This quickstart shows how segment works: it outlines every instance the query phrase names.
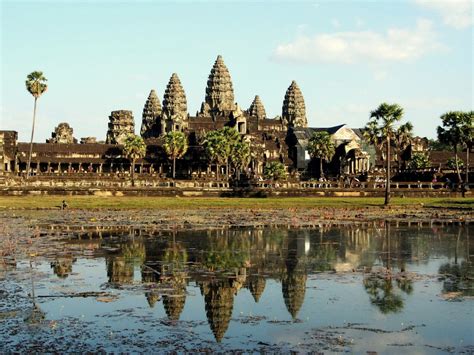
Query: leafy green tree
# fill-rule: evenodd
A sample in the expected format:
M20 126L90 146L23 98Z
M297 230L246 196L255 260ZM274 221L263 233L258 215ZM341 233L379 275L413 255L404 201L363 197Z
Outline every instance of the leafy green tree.
M371 112L370 116L372 120L367 124L366 128L376 128L375 132L378 135L371 138L374 140L378 139L384 147L386 151L386 181L385 200L384 204L387 205L390 203L390 185L391 163L391 147L395 134L395 125L403 118L403 108L396 104L382 103L377 109Z
M137 159L145 158L146 152L146 145L144 141L141 137L134 134L130 134L125 138L123 146L123 150L124 154L127 159L131 160L131 168L132 186L135 186L135 164Z
M395 150L395 154L397 159L398 165L398 169L402 169L401 163L404 159L403 158L403 154L405 150L409 147L412 142L413 138L413 126L409 121L404 124L400 125L398 129L395 130L393 141Z
M428 154L424 152L417 152L412 155L412 156L409 162L409 168L414 169L422 169L430 167L431 163L429 159Z
M452 147L453 146L442 143L437 139L429 139L428 142L428 149L432 151L452 151Z
M167 155L171 158L173 162L172 174L173 180L175 177L175 173L176 159L181 158L187 152L188 148L188 143L186 135L182 132L178 131L169 132L165 135L164 142L163 146Z
M41 71L34 71L27 76L25 83L27 91L34 97L34 106L32 127L29 153L27 163L27 173L26 178L28 178L30 173L31 158L32 154L34 133L35 129L36 111L38 98L46 91L48 87L46 83L47 79L46 78Z
M241 136L235 128L226 126L227 127L222 128L221 131L223 136L225 140L225 154L226 170L227 178L229 175L229 164L231 160L236 144L237 144L242 141L241 140Z
M462 145L472 144L472 112L451 111L441 115L442 125L437 127L438 140L442 143L451 145L455 154L455 159L456 171L459 183L463 182L462 181L459 165L458 151Z
M308 143L308 152L312 158L318 158L320 166L320 177L324 177L323 166L323 161L329 161L334 156L335 152L335 146L333 142L329 133L324 131L314 132Z
M264 169L264 175L266 179L271 179L275 181L277 180L286 178L286 170L284 165L280 162L276 161L272 161L272 162L267 163Z
M240 179L240 175L243 168L244 169L249 165L251 157L250 148L249 143L242 141L238 141L232 146L231 159L231 163L235 168L237 172L237 178Z

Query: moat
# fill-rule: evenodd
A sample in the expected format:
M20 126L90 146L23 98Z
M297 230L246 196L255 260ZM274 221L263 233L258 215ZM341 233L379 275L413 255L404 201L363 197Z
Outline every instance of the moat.
M44 226L34 229L35 236L17 247L23 257L6 259L0 268L0 352L51 351L157 352L162 351L292 351L410 353L474 352L473 300L474 292L473 242L469 238L474 232L474 225L405 225L374 221L360 224L324 225L311 228L215 228L204 230L161 230L139 229L101 231L48 228ZM21 234L15 226L10 231Z

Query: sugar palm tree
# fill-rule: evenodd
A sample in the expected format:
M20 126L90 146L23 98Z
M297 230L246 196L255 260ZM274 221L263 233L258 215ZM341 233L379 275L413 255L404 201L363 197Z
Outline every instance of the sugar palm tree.
M216 174L218 180L219 178L219 171L220 165L225 164L227 161L228 154L227 149L227 144L226 139L223 134L221 130L217 130L213 131L209 131L205 136L203 142L204 149L210 161L216 163Z
M329 133L324 131L314 132L312 136L309 140L307 149L309 154L313 158L318 158L320 166L320 178L324 177L323 166L323 161L329 161L334 156L335 152L335 146L333 142Z
M272 162L267 163L264 169L264 175L266 179L271 179L275 181L279 179L287 177L286 176L286 172L284 164L280 162L276 161L272 161Z
M46 78L41 71L34 71L27 76L25 83L27 91L34 97L34 106L32 127L29 153L27 163L27 173L26 178L28 178L30 173L30 169L32 153L34 133L35 127L36 114L37 102L38 98L47 90Z
M403 159L403 154L406 148L412 143L413 137L413 126L409 121L404 124L400 125L398 129L395 130L394 139L394 146L396 151L396 155L398 164L398 169L402 168L401 167L401 162Z
M188 143L186 135L182 132L178 131L171 131L166 134L164 140L164 144L163 146L167 155L171 158L173 162L172 175L173 179L175 178L175 174L176 160L182 157L187 152L188 148Z
M472 115L459 111L452 111L441 115L442 125L437 127L438 140L442 143L452 146L455 156L456 171L459 184L462 180L459 165L458 151L460 146L469 140L469 135L471 135L471 141L472 139Z
M363 130L362 134L364 139L366 143L373 146L382 153L382 156L385 160L385 152L383 151L384 143L381 139L380 129L377 121L375 120L370 120L366 125Z
M377 109L371 112L370 116L372 120L365 127L377 128L378 138L382 147L383 145L386 150L386 182L385 199L384 204L387 205L390 203L390 184L391 162L391 144L394 138L395 132L395 125L403 118L403 108L396 104L381 103ZM373 137L374 141L377 137Z
M465 181L466 185L468 184L469 180L469 157L470 151L472 148L474 140L474 128L473 123L474 115L474 111L471 111L466 113L466 115L464 127L463 131L465 132L464 135L465 136L464 143L466 147L466 160ZM464 193L464 188L463 191Z
M124 141L123 148L124 155L131 161L131 168L132 186L135 186L135 164L137 159L145 158L146 152L146 145L144 141L141 137L134 134L129 134Z

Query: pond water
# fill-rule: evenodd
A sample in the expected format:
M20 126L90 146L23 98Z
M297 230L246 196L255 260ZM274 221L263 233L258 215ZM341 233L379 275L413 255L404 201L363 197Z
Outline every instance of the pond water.
M312 229L234 229L149 233L145 231L65 233L58 242L61 247L53 255L21 260L3 274L0 284L0 351L146 351L291 351L415 353L474 352L473 304L474 288L473 248L468 240L474 226L400 226L376 223L369 225L328 226ZM36 307L32 308L31 290L34 286Z

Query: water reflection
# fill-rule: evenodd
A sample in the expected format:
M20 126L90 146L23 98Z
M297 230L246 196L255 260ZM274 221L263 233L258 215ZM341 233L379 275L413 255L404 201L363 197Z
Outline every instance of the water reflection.
M379 223L369 226L323 227L312 230L231 229L226 230L171 232L153 237L142 231L132 231L121 236L106 234L99 235L91 234L79 236L70 243L82 243L84 238L89 246L95 243L96 256L104 256L108 280L111 287L121 287L129 285L141 285L144 289L144 295L150 307L155 307L161 301L171 325L179 321L188 297L187 288L191 282L198 286L204 300L206 317L216 341L220 342L228 329L231 321L236 296L243 287L249 290L255 302L259 302L264 294L268 278L281 282L281 291L286 308L292 320L297 320L305 301L308 276L323 272L333 272L337 274L360 272L362 284L370 303L380 312L384 314L401 312L408 297L412 294L414 287L410 272L413 267L422 268L432 258L443 258L449 261L436 270L424 270L429 273L442 275L444 292L460 291L467 295L473 295L473 267L469 257L469 226L462 227L432 228L425 227L413 228L391 226L387 224ZM71 274L74 260L62 257L51 264L57 276Z

